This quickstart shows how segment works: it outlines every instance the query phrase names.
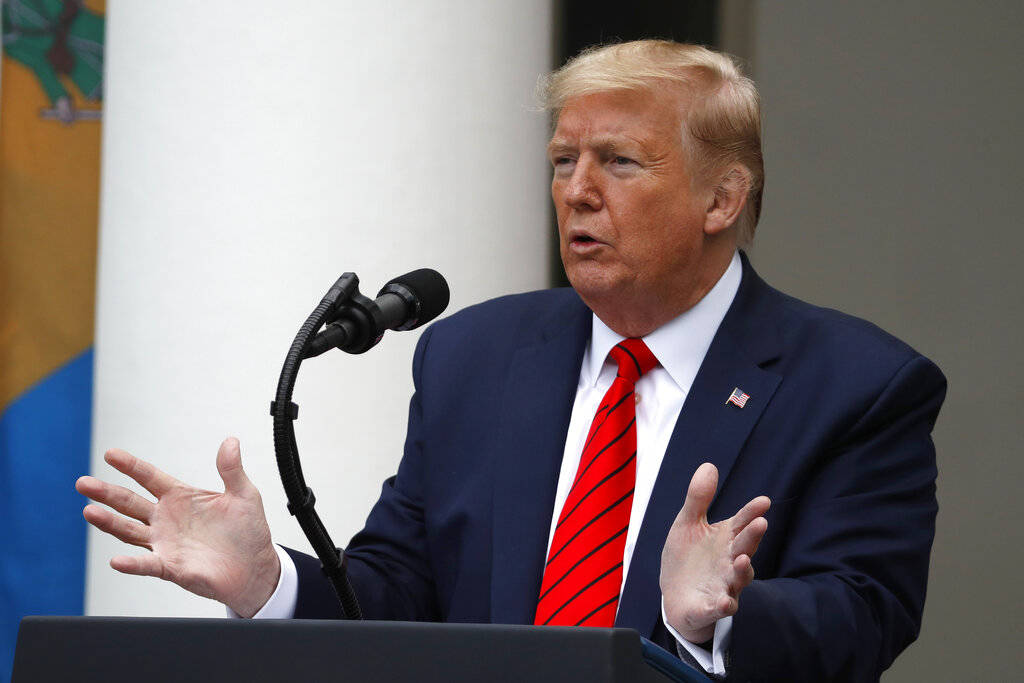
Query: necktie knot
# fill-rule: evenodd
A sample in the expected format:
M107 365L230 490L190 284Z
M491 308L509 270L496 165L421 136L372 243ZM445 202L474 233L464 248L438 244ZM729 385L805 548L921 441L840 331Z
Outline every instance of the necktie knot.
M630 338L624 340L611 349L608 356L618 364L618 376L631 383L635 383L640 377L658 364L658 360L642 340L637 338Z

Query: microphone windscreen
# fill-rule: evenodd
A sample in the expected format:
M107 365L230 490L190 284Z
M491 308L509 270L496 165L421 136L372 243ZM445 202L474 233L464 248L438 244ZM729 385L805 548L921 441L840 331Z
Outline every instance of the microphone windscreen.
M416 322L411 329L418 327L434 319L446 309L450 299L450 293L448 285L444 277L434 269L422 268L397 277L388 282L381 291L387 290L389 285L395 284L403 286L413 293L419 304L419 309Z

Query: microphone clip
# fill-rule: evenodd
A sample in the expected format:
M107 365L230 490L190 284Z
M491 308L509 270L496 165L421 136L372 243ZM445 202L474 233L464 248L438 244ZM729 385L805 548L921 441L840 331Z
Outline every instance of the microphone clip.
M328 291L323 300L330 304L324 330L311 340L304 351L303 358L315 357L333 348L339 348L349 353L356 354L365 353L379 342L386 330L385 315L377 303L359 292L359 278L354 272L345 272Z

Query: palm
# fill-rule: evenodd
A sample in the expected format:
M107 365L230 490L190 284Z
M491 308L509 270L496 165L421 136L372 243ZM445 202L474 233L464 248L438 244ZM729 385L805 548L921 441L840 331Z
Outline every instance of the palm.
M159 499L149 524L151 531L150 548L161 561L165 578L196 594L212 598L227 594L245 580L248 559L270 543L270 533L265 523L248 533L236 533L250 515L263 519L262 506L232 495L182 486L173 489Z
M86 519L96 527L128 543L149 549L151 554L137 557L117 556L111 560L111 567L125 573L154 576L173 582L196 594L221 601L247 616L257 611L276 586L279 567L259 494L242 471L237 441L230 439L222 444L216 461L226 489L223 493L197 489L180 482L149 464L123 451L109 451L106 456L107 462L134 479L157 498L154 503L126 489L89 477L82 477L76 485L80 492L99 502L109 505L127 517L119 516L92 504L84 512Z
M685 552L671 553L663 556L663 576L670 578L666 583L679 588L669 593L674 611L686 615L686 629L693 630L705 625L699 622L709 619L717 620L728 607L721 598L728 595L729 587L723 577L728 575L732 565L728 551L731 539L720 523L711 526L705 522L698 525L674 526L666 541L666 548L676 547L689 549Z

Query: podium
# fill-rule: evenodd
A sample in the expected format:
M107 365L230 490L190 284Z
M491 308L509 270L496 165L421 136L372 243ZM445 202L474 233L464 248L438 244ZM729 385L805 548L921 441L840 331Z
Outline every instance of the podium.
M457 683L529 681L567 683L665 683L670 681L703 682L710 680L630 629L609 629L360 621L186 619L85 617L26 617L21 621L14 662L12 683L59 681L126 683L193 680L242 681L305 681Z

